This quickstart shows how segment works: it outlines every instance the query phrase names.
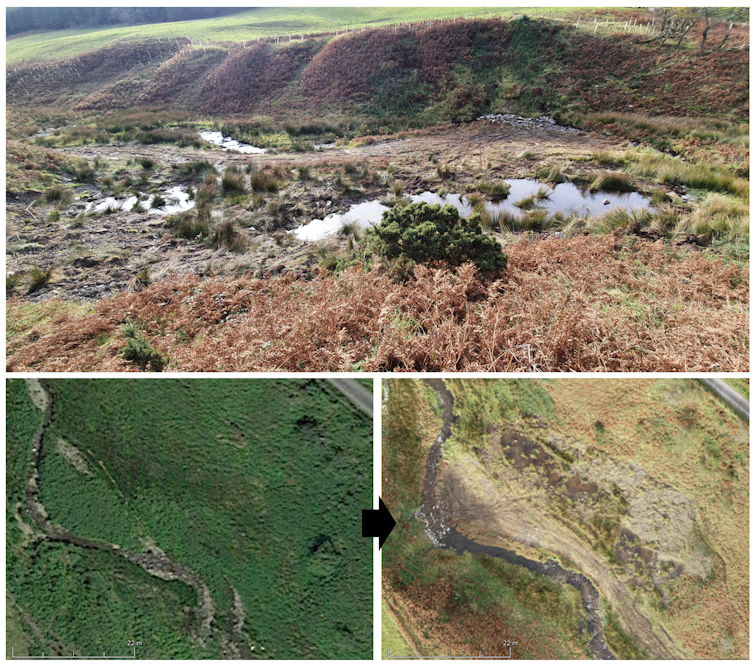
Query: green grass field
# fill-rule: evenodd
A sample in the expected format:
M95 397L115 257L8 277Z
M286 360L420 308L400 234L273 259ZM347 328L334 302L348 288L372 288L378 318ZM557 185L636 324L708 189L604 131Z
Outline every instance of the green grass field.
M230 633L234 590L241 596L245 618L241 640L255 658L372 658L372 543L361 538L361 510L372 505L372 424L324 381L198 381L93 380L49 381L49 389L57 398L57 410L46 429L39 471L39 498L52 521L76 536L142 554L151 544L197 574L208 587L215 609L211 638L196 641L196 594L190 586L157 578L117 554L47 539L31 544L24 531L34 524L22 505L31 445L39 432L41 411L30 403L23 380L12 380L7 389L7 587L16 604L9 612L10 631L34 653L70 650L114 653L132 638L142 639L141 658L220 658L223 637Z
M239 43L267 37L303 35L390 23L448 19L459 17L511 16L527 12L533 14L534 9L519 7L494 8L474 7L395 7L352 7L294 8L268 7L255 9L229 16L210 19L101 29L69 30L40 33L12 39L6 42L6 64L11 65L26 61L40 61L71 57L122 40L190 38L194 41L229 42ZM537 8L540 14L547 12L549 16L571 15L574 10L570 8Z

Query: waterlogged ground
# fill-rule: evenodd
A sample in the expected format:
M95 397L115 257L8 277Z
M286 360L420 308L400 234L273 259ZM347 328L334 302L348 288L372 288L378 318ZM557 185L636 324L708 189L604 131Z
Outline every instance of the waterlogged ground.
M480 175L507 180L512 190L506 199L488 197L485 207L491 214L520 211L514 204L540 188L540 183L530 177L532 170L543 161L583 158L614 145L607 139L582 133L574 134L537 126L525 127L478 123L466 128L384 141L362 146L326 149L304 154L261 154L262 149L236 143L220 133L210 133L204 138L218 145L216 149L181 148L171 145L84 146L61 149L66 156L101 161L111 171L130 169L141 159L156 163L141 188L140 209L133 212L134 198L112 198L96 183L76 186L76 197L58 220L49 220L51 208L39 193L23 193L9 197L7 208L8 274L53 266L51 281L28 298L36 300L56 296L81 299L97 299L133 287L137 276L146 269L151 281L173 274L196 273L200 275L255 273L262 276L290 271L307 278L316 273L323 242L333 252L348 242L337 234L344 222L358 221L362 226L378 221L397 182L401 184L401 196L433 203L454 204L465 217L472 211L467 196L458 195ZM214 203L212 224L231 219L243 235L243 247L232 252L223 247L213 248L203 239L174 238L168 216L191 208L195 204L186 191L201 184L203 178L191 180L177 170L184 163L205 159L221 171L230 166L245 168L251 160L256 169L278 168L281 191L267 194L258 206L251 205L249 196ZM578 211L595 215L619 206L629 210L646 206L647 199L638 194L590 193L568 182L549 187L550 196L536 205L548 213ZM517 242L517 237L493 229L488 232L506 245ZM155 192L168 201L161 207L149 207ZM452 175L439 176L439 165L452 165ZM297 168L303 164L309 173L302 177ZM95 214L76 220L81 211Z
M605 191L590 191L587 187L580 188L572 183L562 183L551 187L535 179L514 179L504 181L510 186L510 192L503 201L496 202L486 201L483 208L496 220L502 213L509 213L521 219L526 211L515 204L534 195L544 188L548 193L546 197L538 200L536 208L546 212L548 218L560 213L564 217L574 214L597 216L616 209L632 212L642 208L651 210L649 198L636 193L617 193ZM352 206L345 214L331 214L323 220L315 219L293 231L297 238L307 240L320 240L337 233L344 224L357 223L364 229L378 223L383 213L390 209L377 199ZM411 202L426 202L431 205L453 205L465 219L473 214L473 205L465 195L455 194L442 195L426 191L416 195L409 195Z

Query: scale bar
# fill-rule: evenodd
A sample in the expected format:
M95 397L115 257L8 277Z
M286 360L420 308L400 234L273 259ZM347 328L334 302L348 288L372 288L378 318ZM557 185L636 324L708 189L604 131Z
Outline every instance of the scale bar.
M87 656L75 655L75 650L72 651L72 655L68 656L46 656L43 652L41 656L15 656L14 649L12 646L12 659L135 659L135 646L132 655L126 655L122 656L114 655L106 655L104 652L102 656Z
M481 651L478 655L461 656L450 655L450 649L447 655L433 656L418 655L408 656L391 655L389 647L387 649L387 659L510 659L512 650L510 648L508 656L491 656L481 655Z

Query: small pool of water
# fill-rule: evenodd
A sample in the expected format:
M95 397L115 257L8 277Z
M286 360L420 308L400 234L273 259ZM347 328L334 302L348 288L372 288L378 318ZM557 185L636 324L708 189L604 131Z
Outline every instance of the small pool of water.
M176 213L188 210L194 206L194 200L189 200L189 194L179 186L169 188L162 196L167 201L164 206L157 208L152 207L153 195L132 196L125 199L117 199L113 197L104 198L93 203L88 203L85 209L86 212L94 211L98 213L109 208L125 211L129 211L139 202L146 211L151 213L166 214Z
M343 225L347 223L356 222L363 227L368 227L379 222L383 212L388 210L387 206L382 205L377 199L352 206L345 214L330 214L322 220L316 219L296 229L294 233L297 238L308 241L320 240L338 232Z
M539 201L536 207L547 212L548 218L559 212L566 217L572 214L584 215L589 217L598 216L614 209L623 209L629 212L643 208L649 208L649 199L637 193L615 193L600 191L581 190L572 183L563 183L553 187L533 179L514 179L505 181L510 185L510 194L501 201L485 201L485 208L492 216L506 211L518 216L525 214L515 203L537 192L542 187L546 187L550 194L548 199ZM336 233L346 223L357 222L364 228L380 222L383 212L389 209L376 199L353 206L345 214L331 214L323 220L315 219L308 224L300 226L294 232L297 238L310 241L319 240ZM413 202L423 201L430 204L451 205L457 208L461 217L468 218L472 212L472 206L467 197L456 194L441 195L426 191L418 195L409 196Z
M220 131L203 131L198 133L201 138L210 143L220 146L224 150L252 154L261 154L266 152L266 149L258 148L251 145L239 142L229 137L224 137Z
M486 200L485 209L492 214L506 211L520 216L523 212L514 204L535 193L542 187L547 188L550 194L548 199L538 201L537 208L546 211L549 217L559 212L566 217L572 214L584 215L589 217L598 216L614 209L622 209L629 212L643 208L649 208L649 199L635 192L627 193L582 190L572 183L562 183L551 187L535 179L513 179L505 181L510 187L510 193L505 199L495 202ZM472 207L467 198L452 194L441 197L435 193L425 192L420 195L411 197L415 201L426 201L431 204L450 204L457 207L462 217L466 218L471 215Z

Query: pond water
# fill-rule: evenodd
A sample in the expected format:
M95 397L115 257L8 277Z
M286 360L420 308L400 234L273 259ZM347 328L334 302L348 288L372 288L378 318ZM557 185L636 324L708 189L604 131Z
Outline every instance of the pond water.
M622 209L628 212L649 207L649 199L635 192L627 193L582 190L572 183L562 183L552 187L533 179L513 179L505 181L510 187L510 193L505 199L498 202L485 201L485 209L492 214L506 211L519 216L523 211L514 204L535 193L542 187L547 188L550 194L549 198L538 202L537 207L546 211L549 217L560 212L566 217L572 214L584 215L589 217L598 216L614 209ZM441 197L435 193L425 192L417 197L431 204L450 204L457 207L461 216L466 218L471 215L472 207L467 198L452 194Z
M166 202L164 206L157 208L150 206L154 196L141 195L140 197L132 196L125 199L117 199L113 197L104 198L94 203L88 203L85 209L86 212L94 211L100 212L110 208L129 212L139 200L142 206L148 213L171 214L188 210L194 206L194 200L189 200L189 194L179 186L167 189L163 195Z
M224 137L220 131L203 131L198 133L201 138L210 143L220 146L223 150L243 153L256 154L266 153L265 149L255 147L251 145L239 142L229 137Z
M306 225L302 225L294 231L295 236L300 239L310 241L319 240L338 232L343 225L347 223L356 222L363 227L368 227L379 222L383 212L388 210L387 206L382 205L377 199L352 206L345 214L330 214L322 220L314 219Z
M535 179L513 179L505 181L510 187L510 193L503 201L485 201L485 208L492 216L506 211L518 216L524 213L514 204L535 193L542 187L546 187L550 194L549 199L538 201L538 208L547 212L548 217L560 212L566 217L572 214L584 215L589 217L598 216L614 209L622 209L628 212L649 207L649 199L637 193L622 193L582 190L572 183L564 183L551 187ZM376 199L353 206L345 214L329 214L324 220L314 219L309 224L300 226L293 232L297 238L310 241L319 240L336 233L346 223L357 222L363 227L368 227L380 221L383 212L389 209ZM472 205L466 197L455 194L440 195L426 191L418 195L409 196L413 202L425 201L430 204L451 205L456 207L463 218L468 218L472 212Z

